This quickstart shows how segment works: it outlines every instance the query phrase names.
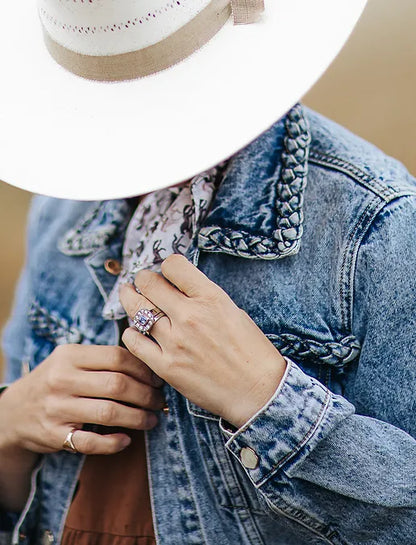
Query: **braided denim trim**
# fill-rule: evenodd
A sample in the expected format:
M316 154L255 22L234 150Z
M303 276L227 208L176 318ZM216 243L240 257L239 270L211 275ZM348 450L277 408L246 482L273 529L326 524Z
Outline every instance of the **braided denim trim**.
M268 338L274 345L284 356L293 357L297 360L303 360L312 361L317 364L325 364L340 368L359 357L361 350L361 345L357 338L352 335L344 337L339 341L320 342L312 338L300 337L296 335L287 333L283 333L280 335L267 335Z
M31 304L28 313L28 321L34 332L39 336L47 339L47 340L56 344L79 344L82 339L82 334L78 329L71 325L63 318L54 313L50 313L47 309L41 306L35 299Z
M58 241L58 249L66 255L71 255L82 256L87 255L98 249L104 247L107 243L117 232L122 231L129 220L130 216L129 204L124 200L115 200L113 201L104 201L94 204L72 229L66 232L64 236Z
M275 204L278 215L277 225L271 238L214 226L201 228L198 237L198 245L200 249L211 252L221 252L248 258L276 259L297 253L303 231L304 216L303 211L303 195L307 181L309 147L311 140L309 125L301 105L297 104L288 113L285 121L286 135L284 139L284 149L281 156L282 168L277 187L277 196Z

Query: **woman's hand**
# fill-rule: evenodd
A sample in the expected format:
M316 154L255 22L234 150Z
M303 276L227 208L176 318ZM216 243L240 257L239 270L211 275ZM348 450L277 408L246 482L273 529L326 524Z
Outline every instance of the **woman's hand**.
M163 407L164 401L160 388L163 382L144 364L122 347L65 345L58 347L33 371L10 386L0 397L0 453L4 455L16 453L21 456L24 452L47 453L61 450L66 436L73 427L77 429L73 436L74 445L79 452L86 454L111 454L120 451L130 443L130 437L124 432L103 435L80 429L86 423L133 429L150 429L156 425L157 417L153 412Z
M158 307L166 313L151 329L151 334L157 343L133 328L128 328L123 335L123 341L129 350L148 365L162 378L189 399L201 407L222 417L235 426L240 427L270 399L284 375L286 363L282 356L245 312L238 308L224 291L209 279L183 256L173 254L162 263L163 276L143 269L136 275L135 283L142 294L137 293L132 285L126 284L121 287L120 299L128 314L133 317L139 309Z

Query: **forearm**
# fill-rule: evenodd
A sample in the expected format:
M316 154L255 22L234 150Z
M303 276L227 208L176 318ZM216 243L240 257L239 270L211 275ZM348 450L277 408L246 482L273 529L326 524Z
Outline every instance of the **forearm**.
M7 427L7 397L4 392L0 397L0 510L7 511L17 512L21 511L25 504L30 491L31 477L32 472L38 460L39 454L24 449L15 444Z

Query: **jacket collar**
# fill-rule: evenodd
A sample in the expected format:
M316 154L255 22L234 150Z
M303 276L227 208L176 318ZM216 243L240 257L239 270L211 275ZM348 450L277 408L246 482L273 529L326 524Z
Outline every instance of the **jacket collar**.
M123 232L127 225L131 215L131 211L127 199L121 199L119 200L113 200L97 202L93 203L86 213L75 226L65 233L58 243L58 247L60 251L67 255L85 256L104 248L113 237Z
M200 249L211 252L221 252L237 256L250 258L275 259L298 253L303 230L303 195L307 180L307 172L310 137L309 126L301 105L296 105L288 114L231 159L213 205L199 233L198 244Z
M303 230L303 195L307 180L307 170L310 140L309 126L301 105L296 105L281 119L254 141L230 159L212 206L198 234L197 244L200 249L209 252L220 252L247 258L278 259L298 252ZM88 212L59 242L59 250L68 255L87 255L106 246L111 238L123 233L131 216L131 212L127 199L95 202Z

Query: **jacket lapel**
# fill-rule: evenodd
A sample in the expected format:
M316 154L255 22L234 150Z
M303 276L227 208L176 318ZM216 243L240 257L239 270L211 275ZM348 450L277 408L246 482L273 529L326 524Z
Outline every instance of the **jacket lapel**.
M309 126L301 105L296 105L285 117L231 159L213 205L198 235L198 248L208 252L220 252L251 259L277 259L298 253L303 230L303 196L307 181L307 172L310 137Z

